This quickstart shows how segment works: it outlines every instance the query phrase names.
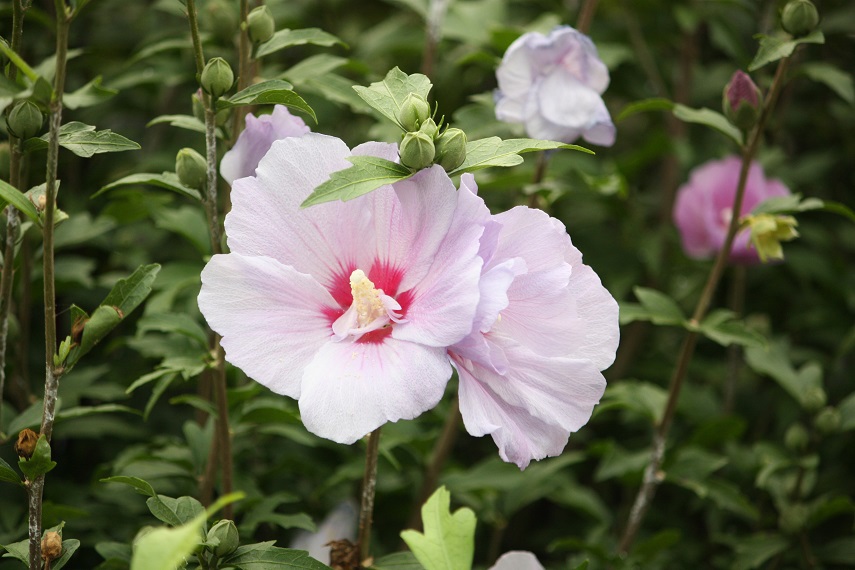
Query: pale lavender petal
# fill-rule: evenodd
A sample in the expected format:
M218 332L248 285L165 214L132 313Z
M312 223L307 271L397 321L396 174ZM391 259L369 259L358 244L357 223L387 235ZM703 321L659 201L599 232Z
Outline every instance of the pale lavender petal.
M353 156L371 156L386 159L397 163L399 158L397 145L393 143L386 143L371 141L356 146L352 150Z
M581 132L589 142L609 146L614 143L615 129L601 96L597 91L582 83L570 73L557 70L545 78L539 86L538 95L539 113L547 122Z
M525 551L509 551L501 556L489 570L545 570L533 553Z
M331 334L328 313L339 308L330 294L310 276L301 273L272 259L263 257L247 257L234 253L226 255L215 255L202 272L202 287L198 299L199 307L212 329L222 335L222 342L228 361L242 369L250 377L275 392L295 398L299 398L302 370L328 340Z
M451 368L445 348L434 348L386 337L379 342L329 342L322 347L304 371L299 406L303 423L313 433L340 443L351 444L385 423L414 418L436 405L443 395L446 384L451 375Z

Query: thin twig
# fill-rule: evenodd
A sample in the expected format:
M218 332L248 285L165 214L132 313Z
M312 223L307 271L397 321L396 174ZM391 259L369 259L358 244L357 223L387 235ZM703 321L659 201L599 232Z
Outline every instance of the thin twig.
M248 26L249 3L248 0L240 0L240 28L238 48L238 54L239 58L238 63L238 73L237 92L249 87L252 76L252 68L251 49ZM234 145L242 129L244 122L244 118L248 112L248 108L244 106L240 106L233 110L231 140L231 144Z
M583 4L577 19L576 29L583 34L587 34L590 28L598 4L598 0L585 0L584 4Z
M370 548L370 538L372 525L377 475L377 465L379 453L379 441L381 428L376 428L368 437L366 452L366 460L362 488L358 541L361 563L369 558Z

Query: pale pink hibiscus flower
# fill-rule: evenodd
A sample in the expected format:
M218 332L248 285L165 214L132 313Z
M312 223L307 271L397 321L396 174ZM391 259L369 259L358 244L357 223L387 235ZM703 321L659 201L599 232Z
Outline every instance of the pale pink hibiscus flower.
M452 373L447 348L470 334L478 302L482 260L478 250L483 226L472 221L487 213L483 201L467 192L458 193L444 170L438 166L423 170L411 178L347 202L330 202L301 210L300 203L333 172L349 167L350 151L340 139L311 133L276 141L258 165L255 176L235 180L232 190L232 209L225 222L230 254L214 256L203 271L199 307L213 330L221 334L227 360L276 393L298 399L303 423L314 434L342 443L352 443L388 421L413 418L437 404ZM397 154L394 145L371 143L356 148L353 152L392 159Z
M570 435L587 423L607 384L600 371L612 364L619 339L618 306L592 269L582 263L582 254L574 247L561 222L536 209L519 207L478 222L486 226L479 253L484 261L480 283L481 294L472 333L449 349L460 379L459 394L460 409L467 431L474 436L492 435L502 459L524 468L532 461L561 454ZM472 175L462 175L460 194L477 193Z

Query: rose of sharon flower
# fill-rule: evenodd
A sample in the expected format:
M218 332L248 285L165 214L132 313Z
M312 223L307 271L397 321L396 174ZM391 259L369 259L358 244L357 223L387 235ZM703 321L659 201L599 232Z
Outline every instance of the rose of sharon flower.
M610 82L608 70L598 56L596 48L589 37L568 26L561 26L546 35L536 32L526 33L511 44L497 69L498 91L496 95L496 115L499 120L523 124L529 136L535 138L571 142L581 137L590 143L610 147L615 141L615 127L601 97Z
M589 419L607 384L600 371L612 364L619 339L618 306L592 269L582 263L582 255L572 244L562 223L537 209L518 207L480 221L486 226L479 253L484 262L480 284L481 293L472 333L449 349L459 376L459 401L461 414L468 432L476 437L491 434L503 459L524 469L530 461L561 454L570 434L581 428ZM461 177L461 194L478 192L471 173Z
M689 257L701 259L713 257L723 246L732 214L732 210L738 184L742 158L735 156L730 156L723 159L710 161L692 170L689 181L678 189L673 215L674 221L681 236L683 249ZM761 166L752 162L748 175L740 216L747 214L763 201L772 197L790 195L789 189L779 180L766 179ZM750 244L750 230L744 229L737 234L730 253L730 260L735 263L752 264L760 262L757 252Z
M260 161L270 148L273 142L288 137L298 137L311 131L302 119L291 114L285 105L275 105L273 113L256 117L251 114L247 114L245 128L239 136L234 147L225 153L220 164L220 174L231 185L237 179L249 176L253 176Z
M447 349L470 333L478 304L482 262L479 239L485 228L472 220L488 216L484 203L469 192L458 193L441 166L433 166L408 179L347 202L330 202L301 210L300 203L333 172L349 167L350 152L341 139L310 133L276 141L261 161L254 176L235 180L232 190L232 209L224 221L231 254L214 256L203 271L199 307L213 330L221 334L227 360L273 391L298 399L302 420L309 431L340 443L352 443L386 422L414 418L437 404L452 373ZM394 159L396 152L394 145L371 143L354 149L354 153Z
M524 551L509 551L501 556L489 570L544 570L544 568L539 562L535 555L530 552Z

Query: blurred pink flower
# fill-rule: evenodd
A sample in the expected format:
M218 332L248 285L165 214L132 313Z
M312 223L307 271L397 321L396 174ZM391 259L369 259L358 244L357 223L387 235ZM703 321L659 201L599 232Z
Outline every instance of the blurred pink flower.
M526 33L511 44L497 69L498 91L496 95L496 115L499 120L524 124L529 137L568 142L573 142L581 136L588 142L603 146L611 146L615 139L615 128L601 96L609 84L609 71L599 58L596 48L589 37L568 26L554 28L547 36L537 32Z
M468 432L476 437L491 434L503 459L525 469L530 461L561 454L569 436L587 423L607 384L600 371L612 364L619 339L618 306L592 269L582 263L582 254L574 247L561 222L536 209L519 207L477 222L486 224L479 253L484 261L480 285L481 294L472 333L449 349L460 379L459 398L461 414ZM460 194L478 192L471 173L462 175Z
M732 214L733 203L736 193L741 165L741 157L729 156L723 159L710 161L692 170L689 181L679 188L673 213L674 221L681 235L683 249L689 257L701 259L713 257L723 246ZM749 170L740 216L747 214L760 203L771 197L790 195L790 190L777 179L766 179L761 166L754 162ZM750 233L748 229L738 232L730 253L730 260L735 263L752 264L760 262L756 249L750 246Z
M311 131L301 118L292 115L284 105L276 105L272 113L258 116L247 114L245 128L239 136L234 147L225 153L220 164L220 174L230 185L237 179L249 176L253 176L260 161L270 148L273 142L288 137L298 137Z
M535 555L530 552L524 551L509 551L501 556L489 570L544 570L544 568L539 562Z
M478 253L483 226L472 221L489 215L482 201L466 192L459 193L441 166L433 166L408 179L347 202L332 202L302 209L299 204L333 172L349 167L347 146L339 139L311 133L276 141L258 165L255 176L236 180L232 189L232 209L225 222L231 254L215 255L203 270L199 306L212 329L221 334L227 360L273 391L298 399L302 420L310 432L341 443L352 443L388 421L413 418L438 404L452 371L446 348L463 339L471 330L478 302L482 260ZM371 143L355 148L353 153L393 159L397 156L394 145Z

